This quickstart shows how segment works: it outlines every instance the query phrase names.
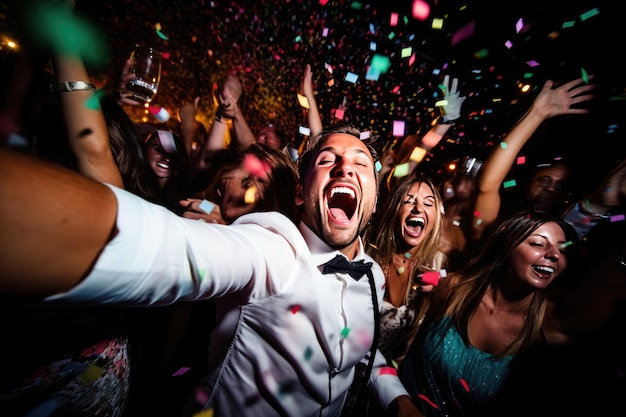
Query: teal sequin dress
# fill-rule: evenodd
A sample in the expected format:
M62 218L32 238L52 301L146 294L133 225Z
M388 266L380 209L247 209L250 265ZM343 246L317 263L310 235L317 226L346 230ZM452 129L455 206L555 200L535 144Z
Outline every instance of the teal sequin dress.
M444 318L436 322L427 324L418 335L398 372L401 379L416 404L427 417L444 416L449 417L478 415L480 411L488 408L501 389L510 370L512 356L494 360L493 355L481 351L471 346L465 345L455 326L451 322L449 318Z

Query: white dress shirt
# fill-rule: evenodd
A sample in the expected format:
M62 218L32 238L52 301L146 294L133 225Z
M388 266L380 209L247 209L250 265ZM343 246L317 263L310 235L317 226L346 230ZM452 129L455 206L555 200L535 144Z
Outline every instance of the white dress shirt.
M198 387L192 397L198 408L190 407L187 411L190 415L202 408L213 408L214 416L339 416L353 377L355 363L364 362L373 340L374 318L370 287L366 276L357 281L345 273L321 274L319 266L338 254L302 223L297 228L287 217L275 212L253 213L241 217L230 226L205 223L181 217L160 206L148 202L130 193L111 186L118 199L117 227L119 232L104 249L88 276L69 292L48 297L48 301L88 304L139 305L166 305L176 301L215 298L217 309L217 325L210 339L210 374ZM385 407L395 398L407 393L392 369L387 367L385 360L378 351L369 384ZM379 265L365 253L362 244L356 260L372 262L379 302L382 306L384 276Z

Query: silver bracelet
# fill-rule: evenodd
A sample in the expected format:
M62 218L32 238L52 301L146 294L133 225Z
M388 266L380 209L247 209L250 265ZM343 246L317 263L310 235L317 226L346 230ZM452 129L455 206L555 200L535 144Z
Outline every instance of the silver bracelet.
M92 83L81 81L66 81L62 83L57 83L53 88L53 92L67 92L89 90L95 90L96 88Z

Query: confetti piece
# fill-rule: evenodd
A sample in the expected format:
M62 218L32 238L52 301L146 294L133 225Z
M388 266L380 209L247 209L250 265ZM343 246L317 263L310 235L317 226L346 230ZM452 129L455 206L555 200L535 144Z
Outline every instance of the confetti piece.
M414 0L412 7L412 16L416 19L422 21L426 20L430 14L430 5L426 1L422 0Z
M301 306L300 305L296 305L291 308L291 313L295 315L298 311L300 311Z
M107 59L105 52L106 42L102 32L98 30L91 22L74 14L72 7L61 7L55 4L48 4L41 2L33 2L34 5L26 17L26 23L33 41L37 44L70 56L81 57L85 63L97 65L105 64Z
M371 65L372 68L383 74L387 72L391 66L391 63L389 57L382 55L378 54L374 54L372 58Z
M613 222L624 221L626 217L626 215L622 214L616 214L618 215L614 215L610 216L610 221Z
M168 121L171 117L169 112L163 107L149 107L149 110L152 115L160 122L164 123Z
M175 140L172 132L165 130L157 130L159 140L165 152L170 153L177 153L177 149L175 144Z
M516 182L513 178L513 180L511 180L503 182L503 187L506 188L511 188L516 186Z
M568 241L563 243L558 246L559 249L563 249L573 244L573 242L572 241Z
M298 93L297 92L297 97L299 105L302 107L306 109L309 109L310 107L308 100L305 96Z
M249 154L244 157L243 165L248 172L255 177L262 178L267 176L271 169L267 161L259 159L256 155Z
M312 358L313 350L309 347L307 347L304 352L304 354L303 356L306 361L310 360L311 356Z
M409 171L410 168L409 163L402 163L404 164L399 164L394 167L393 174L394 177L402 177L408 175Z
M397 371L395 368L391 367L381 367L378 372L380 376L381 375L397 375Z
M473 20L469 22L469 23L462 27L453 34L451 41L451 47L466 39L474 35L476 22Z
M397 26L398 20L398 14L394 12L392 12L390 16L390 26L393 27Z
M105 369L101 367L94 364L90 364L84 372L80 376L81 380L87 383L92 383L95 381L104 373Z
M467 393L471 391L469 386L467 382L464 379L460 378L459 380L461 384Z
M345 81L355 84L356 83L358 79L358 75L354 73L350 72L348 72L345 77Z
M421 394L418 394L418 398L421 399L426 402L432 407L438 410L439 409L438 406L427 397L423 394L419 393Z
M179 376L184 374L192 368L186 367L181 367L180 369L173 374L171 375L174 376Z
M581 76L585 84L589 84L589 76L587 71L583 68L581 68Z
M403 267L399 267L397 270L397 274L400 275L401 275L405 272L405 268Z
M257 189L256 186L252 186L251 188L247 189L244 195L244 202L247 204L253 204L256 200L256 193Z
M193 414L193 417L213 417L214 413L212 408L210 409L201 411Z
M350 329L346 327L347 328L343 328L341 332L341 336L344 338L347 338L350 332Z
M434 18L432 21L431 28L433 29L437 29L439 30L443 28L444 19L438 18Z
M199 208L208 214L212 212L215 206L215 204L209 201L203 199L199 206Z
M93 94L86 100L85 105L88 109L95 110L100 110L101 108L100 103L100 99L106 94L102 91L97 91Z
M417 162L421 162L427 152L427 150L421 147L417 146L413 150L410 156L410 160L413 161Z
M393 136L398 137L403 137L405 134L405 122L402 120L397 120L393 122Z
M590 18L599 14L599 9L597 8L593 8L595 9L592 9L587 12L580 15L580 20L583 21L584 21Z

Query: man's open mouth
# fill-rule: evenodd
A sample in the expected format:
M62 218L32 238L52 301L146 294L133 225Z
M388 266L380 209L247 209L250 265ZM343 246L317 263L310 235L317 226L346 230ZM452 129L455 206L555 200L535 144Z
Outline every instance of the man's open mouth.
M354 190L348 187L337 186L330 189L327 200L328 200L328 205L329 211L332 217L339 222L348 223L355 213L357 206L357 202Z

